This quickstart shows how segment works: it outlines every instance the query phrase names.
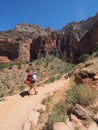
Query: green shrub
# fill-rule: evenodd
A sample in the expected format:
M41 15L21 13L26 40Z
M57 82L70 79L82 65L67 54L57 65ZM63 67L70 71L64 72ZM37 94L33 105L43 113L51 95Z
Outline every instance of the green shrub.
M12 66L15 64L11 63L2 63L4 64L0 64L0 69L7 68L12 69Z
M44 82L45 83L51 83L55 81L56 79L56 77L50 77L49 79Z
M49 107L50 104L49 103L51 102L52 98L51 96L48 97L43 100L43 104L47 107L48 111L49 109L50 105Z
M20 86L20 91L23 91L25 87L26 86L21 85L23 86Z
M52 71L54 67L52 66L54 65L51 65L51 69Z
M75 65L70 63L66 63L66 66L65 71L68 72L74 67L75 67Z
M9 92L9 95L13 95L14 94L14 90L12 88Z
M30 61L29 66L32 66L32 63Z
M61 78L62 75L60 74L59 75L58 74L56 78L57 80Z
M32 69L28 68L27 67L26 72L28 72Z
M95 99L97 94L95 89L92 88L86 85L82 84L78 85L77 85L73 87L71 87L73 88L67 91L67 96L66 100L67 104L72 104L70 105L75 106L77 104L79 104L83 106L87 106L93 103L94 99Z
M4 97L4 94L0 94L0 98Z
M18 65L18 69L21 69L22 67L22 62L18 62L17 65Z
M57 103L54 107L51 113L51 114L48 115L48 121L45 125L43 129L46 130L53 130L53 124L57 122L65 122L66 120L66 104L63 100L62 102Z
M89 54L83 54L83 55L79 57L79 61L82 62L84 62L88 60L90 56Z

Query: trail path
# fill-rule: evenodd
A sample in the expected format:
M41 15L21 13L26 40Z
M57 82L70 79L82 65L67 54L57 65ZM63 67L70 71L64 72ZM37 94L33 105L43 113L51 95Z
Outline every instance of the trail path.
M50 95L52 95L50 94L57 91L55 90L59 90L62 87L66 85L66 87L67 87L69 83L69 79L65 80L63 79L59 79L61 80L56 81L53 83L51 83L44 86L46 87L39 87L38 89L38 93L37 95L27 96L22 97L21 95L17 95L11 96L5 98L5 101L1 101L0 104L0 130L19 130L19 128L21 128L23 124L26 120L30 112L36 109L37 110L40 106L43 99Z

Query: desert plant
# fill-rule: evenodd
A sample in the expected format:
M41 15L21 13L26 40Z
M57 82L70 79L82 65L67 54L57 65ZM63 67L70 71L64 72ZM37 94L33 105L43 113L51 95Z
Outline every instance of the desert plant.
M65 122L66 120L66 105L65 101L60 101L62 102L57 103L54 107L52 111L48 116L48 121L45 125L43 129L44 130L53 130L53 128L52 128L54 123L57 122Z
M57 78L53 76L51 77L47 80L43 83L51 83L55 81L56 79Z
M68 72L74 67L75 67L75 65L70 63L65 62L67 63L65 63L66 66L65 71Z
M61 78L62 75L60 74L59 75L58 74L56 78L57 80Z
M25 87L23 84L21 87L20 85L20 91L23 91Z
M84 62L88 60L90 56L89 54L84 54L80 56L79 59L80 62Z
M32 66L32 62L31 63L30 61L29 66Z
M11 63L2 63L4 64L0 64L0 69L7 68L12 69L12 66L15 64Z
M27 67L26 72L28 72L32 69L28 68Z
M49 103L51 102L52 98L51 96L48 97L43 100L43 103L47 108L49 111Z
M22 67L22 62L18 62L17 65L18 65L18 69L21 69Z
M67 104L71 104L71 106L76 106L74 105L79 104L83 106L88 106L93 103L93 102L97 95L96 90L92 88L89 86L82 84L78 84L80 85L77 85L73 87L71 87L73 88L67 91L67 96L66 100Z
M14 90L12 88L9 92L9 95L13 95L14 94Z
M51 65L51 70L53 70L53 65Z

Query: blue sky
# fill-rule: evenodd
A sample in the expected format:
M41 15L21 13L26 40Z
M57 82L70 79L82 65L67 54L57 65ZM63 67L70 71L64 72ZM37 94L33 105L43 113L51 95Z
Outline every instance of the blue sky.
M43 28L51 27L52 29L57 30L61 29L64 25L68 24L69 22L76 21L84 20L91 16L94 16L98 11L98 0L0 0L0 31L9 30L14 28L16 24L26 23L31 24L37 24L41 26Z

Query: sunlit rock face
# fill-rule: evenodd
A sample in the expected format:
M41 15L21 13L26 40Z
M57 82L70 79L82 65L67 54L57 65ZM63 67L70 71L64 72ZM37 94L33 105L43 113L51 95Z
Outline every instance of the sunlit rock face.
M8 57L9 60L14 61L20 61L24 62L26 61L30 61L34 59L42 57L46 57L47 55L51 55L51 54L60 58L66 61L73 63L77 63L79 58L82 54L88 53L90 54L96 49L98 42L98 14L97 12L96 16L88 18L87 20L78 22L72 22L65 26L60 30L56 31L53 31L50 27L45 29L42 28L38 25L24 24L20 24L16 25L15 29L4 32L0 32L0 56L3 56Z

